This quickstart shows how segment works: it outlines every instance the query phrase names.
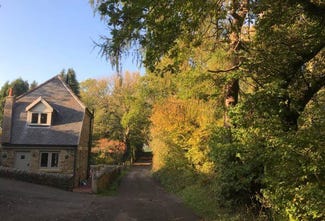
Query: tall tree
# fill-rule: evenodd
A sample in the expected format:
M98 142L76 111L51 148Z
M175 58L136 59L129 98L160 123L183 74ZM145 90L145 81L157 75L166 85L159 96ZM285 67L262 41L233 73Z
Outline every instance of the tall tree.
M71 88L74 93L79 97L80 95L80 86L78 80L77 80L75 71L71 68L69 68L66 73L64 69L60 72L60 75L63 79Z
M29 89L31 90L37 87L38 85L38 83L34 80L30 85Z
M6 82L2 87L0 91L0 125L2 125L3 113L3 111L5 99L8 95L9 91L9 87L13 89L13 95L18 96L19 96L28 91L29 89L29 85L28 81L25 81L21 78L19 78L9 83L9 81Z
M298 119L308 103L321 88L325 86L324 64L325 28L325 14L324 4L313 1L260 1L258 12L263 15L258 19L255 46L252 50L252 59L250 65L254 77L264 89L268 88L273 90L274 99L279 102L273 108L278 108L283 126L287 130L297 130L298 126ZM322 10L324 13L320 14Z
M14 88L13 89L13 94L16 96L18 96L28 91L29 89L29 85L28 81L25 81L21 78L19 78L17 79L12 82L11 81L10 87Z
M81 98L89 108L93 109L95 117L94 125L95 137L96 139L105 138L122 142L126 145L126 153L124 159L134 159L135 153L141 149L148 139L148 127L149 123L148 114L149 109L139 91L140 75L137 73L131 73L127 72L123 74L115 76L109 79L100 79L102 80L89 79L81 83Z
M148 116L148 110L144 100L142 98L139 93L139 89L140 77L139 73L131 73L127 72L122 75L116 76L114 80L114 86L109 102L110 106L109 110L110 130L111 135L124 142L126 146L126 153L124 158L134 160L135 158L136 152L141 151L141 149L146 142L149 121Z
M103 37L100 45L104 54L119 68L121 56L133 47L140 49L140 57L150 73L145 78L152 80L147 88L151 92L150 101L154 107L151 129L156 153L162 150L168 150L166 156L176 155L182 164L174 166L167 174L179 173L186 174L194 173L196 178L202 175L199 171L202 162L187 148L193 144L199 144L198 153L211 157L215 167L215 178L211 192L216 195L215 200L223 206L234 209L240 206L251 206L267 212L270 207L269 219L277 219L278 213L285 217L290 216L298 220L321 220L325 217L322 211L324 171L324 144L323 133L319 131L324 120L324 87L325 81L324 68L325 10L323 1L311 0L260 0L162 1L96 0L93 4L111 30L110 37ZM219 97L219 93L205 94L199 90L188 91L194 85L200 87L199 81L189 81L193 72L204 78L209 74L215 82L208 86L217 88L221 86L225 89L223 101L225 126L235 125L231 129L216 127L212 137L207 136L192 142L191 138L200 138L199 134L186 131L187 128L200 129L195 118L182 119L178 125L168 118L173 107L175 119L192 113L190 99L209 100ZM196 183L196 187L201 185L198 180L188 182L169 176L164 180L180 187L182 195L191 184ZM159 170L163 172L171 161L166 158ZM175 73L179 76L189 73L188 78L180 78L180 82L175 82ZM174 99L178 102L173 106L167 104ZM165 123L167 129L161 128L160 122ZM182 104L187 107L186 111L182 111ZM192 143L183 142L187 137ZM153 78L151 73L157 74L157 78ZM203 162L210 162L203 157ZM204 150L212 150L209 154ZM163 109L170 106L170 110Z
M104 0L92 1L93 6L103 17L111 31L110 33L111 37L102 37L102 42L98 44L101 48L104 55L111 60L112 64L119 68L121 57L131 46L140 48L139 52L144 50L144 54L139 54L147 68L152 71L156 70L156 65L160 62L163 57L169 57L175 60L174 64L167 66L167 69L177 71L177 60L181 56L181 52L177 46L178 42L183 42L183 47L197 47L214 38L208 49L212 54L216 49L216 46L222 44L228 55L231 61L226 69L218 70L208 70L212 73L231 72L225 87L225 99L224 103L226 112L230 107L235 105L238 101L238 96L239 88L238 77L232 72L238 70L241 64L240 51L244 49L244 44L241 38L242 27L248 24L250 8L255 2L246 0L204 1L161 1L157 0L151 1L126 1ZM226 113L225 118L225 125L229 126L230 122ZM192 59L188 57L188 63Z
M94 124L93 135L95 140L107 137L109 132L108 129L109 128L108 121L108 112L110 106L109 103L109 98L111 91L109 79L88 79L80 83L80 93L81 99L84 103L94 114Z

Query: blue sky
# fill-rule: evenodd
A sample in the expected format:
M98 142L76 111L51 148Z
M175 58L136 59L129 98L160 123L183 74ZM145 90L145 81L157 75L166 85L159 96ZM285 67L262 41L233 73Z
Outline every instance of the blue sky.
M73 68L77 75L77 80L82 81L88 78L100 78L109 76L115 74L115 70L111 67L110 63L98 55L99 49L94 47L93 41L98 41L100 35L107 35L108 31L98 15L94 15L93 10L87 0L0 0L0 87L7 81L11 81L20 77L30 83L35 79L39 84L49 79L57 74L63 69ZM132 56L123 61L123 70L134 71L140 70L135 62L132 62Z

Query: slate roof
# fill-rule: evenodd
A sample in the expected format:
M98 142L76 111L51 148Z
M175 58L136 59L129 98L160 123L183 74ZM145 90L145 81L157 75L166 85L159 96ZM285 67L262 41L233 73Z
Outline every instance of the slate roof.
M78 98L67 85L63 82L59 76L56 76L40 85L34 89L24 94L17 98L13 110L11 144L18 145L30 145L71 146L75 146L79 144L79 139L82 127L83 119L86 112L86 108ZM29 126L27 123L27 116L26 107L39 98L42 97L54 110L52 118L52 125L49 127L39 127Z

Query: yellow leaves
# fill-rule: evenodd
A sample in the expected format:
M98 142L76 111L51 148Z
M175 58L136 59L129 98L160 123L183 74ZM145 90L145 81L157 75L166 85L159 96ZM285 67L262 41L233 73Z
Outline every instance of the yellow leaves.
M154 170L158 169L164 165L164 161L168 152L169 158L171 154L183 152L183 155L198 172L207 174L213 171L214 164L209 161L209 156L210 149L208 145L208 141L212 133L209 129L210 126L215 123L214 118L214 108L212 104L198 100L191 99L189 100L182 100L174 98L169 98L160 103L155 105L153 109L153 113L151 117L152 125L151 129L152 143L151 143L155 157L153 164Z
M153 114L151 120L153 125L152 132L161 133L165 131L178 133L176 132L179 131L184 135L180 137L187 137L186 134L191 133L197 128L201 127L205 127L213 121L213 116L214 112L213 107L208 104L204 104L202 101L194 100L181 100L174 98L170 98L160 103L155 105L153 109Z

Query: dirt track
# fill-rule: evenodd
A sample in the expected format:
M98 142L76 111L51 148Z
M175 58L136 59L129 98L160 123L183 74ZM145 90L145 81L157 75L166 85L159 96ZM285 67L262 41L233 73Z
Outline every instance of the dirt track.
M74 193L65 191L50 187L1 178L0 179L0 220L25 220L80 220L91 221L95 220L120 221L133 221L178 220L190 221L193 220L201 220L196 215L183 205L179 199L171 194L166 193L150 176L150 168L147 166L134 166L122 180L117 196L112 197L81 193Z

